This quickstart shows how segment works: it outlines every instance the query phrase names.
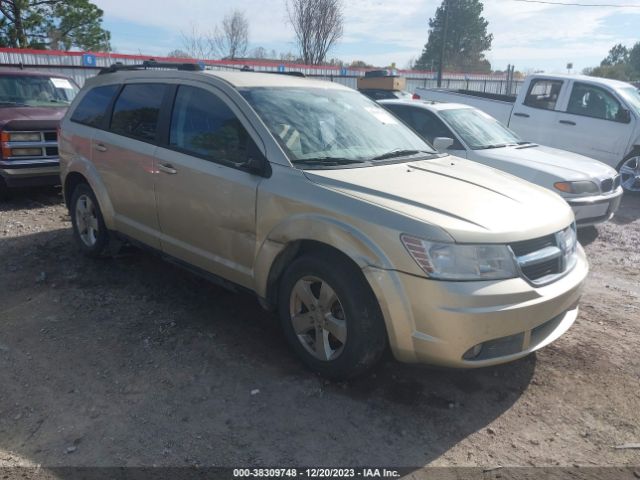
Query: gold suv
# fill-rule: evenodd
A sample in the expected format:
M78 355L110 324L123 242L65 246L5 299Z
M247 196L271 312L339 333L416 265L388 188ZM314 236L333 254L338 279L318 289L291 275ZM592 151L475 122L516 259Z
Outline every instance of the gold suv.
M342 85L291 76L251 72L191 71L187 64L172 70L113 68L87 82L62 122L60 136L62 183L78 246L89 257L103 254L122 239L150 248L200 274L252 290L265 308L277 310L288 342L308 367L332 378L357 376L377 362L388 345L398 360L461 367L487 366L520 358L560 337L577 318L579 294L589 266L577 240L573 212L558 195L499 171L438 152L372 100Z

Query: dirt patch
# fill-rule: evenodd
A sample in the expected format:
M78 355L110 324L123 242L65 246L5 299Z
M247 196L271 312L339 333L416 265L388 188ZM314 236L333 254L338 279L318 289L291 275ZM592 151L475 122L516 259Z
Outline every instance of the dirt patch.
M22 464L102 466L271 465L388 465L417 467L425 465L640 465L640 450L613 450L612 445L640 441L640 286L640 197L626 197L616 220L579 234L592 264L579 319L565 336L536 354L512 364L472 371L441 370L400 364L388 359L372 374L350 383L330 383L304 370L287 347L274 321L250 296L230 293L141 251L131 249L114 259L91 261L80 256L72 240L68 215L56 190L22 192L0 206L0 467Z

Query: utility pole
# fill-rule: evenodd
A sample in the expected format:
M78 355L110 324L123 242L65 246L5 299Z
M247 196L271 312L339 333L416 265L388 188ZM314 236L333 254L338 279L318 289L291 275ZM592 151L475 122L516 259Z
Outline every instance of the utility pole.
M444 21L444 25L442 29L441 42L441 48L439 62L437 80L437 87L441 87L443 73L445 52L445 48L447 32L448 22L448 17L449 9L448 0L443 0L444 14L445 16Z

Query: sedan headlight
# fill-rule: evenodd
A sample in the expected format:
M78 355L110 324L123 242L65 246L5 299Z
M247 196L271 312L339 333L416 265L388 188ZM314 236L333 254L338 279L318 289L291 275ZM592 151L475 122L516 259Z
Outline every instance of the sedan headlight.
M565 182L556 182L554 185L555 188L560 191L566 193L574 194L597 193L599 192L599 189L595 182L589 181L569 181Z
M403 234L400 238L408 252L424 272L431 278L446 280L490 280L512 278L518 276L516 265L512 253L506 245L482 244L472 244L468 245L434 242Z

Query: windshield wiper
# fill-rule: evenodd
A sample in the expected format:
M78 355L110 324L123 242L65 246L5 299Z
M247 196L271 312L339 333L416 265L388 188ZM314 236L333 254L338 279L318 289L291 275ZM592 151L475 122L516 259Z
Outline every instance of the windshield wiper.
M292 164L314 165L314 164L327 166L344 165L351 164L364 163L364 160L344 158L340 157L314 157L312 158L305 158L292 160Z
M430 154L432 155L437 153L435 151L417 150L400 149L396 149L372 158L371 160L381 160L394 158L403 157L413 156L419 154Z

